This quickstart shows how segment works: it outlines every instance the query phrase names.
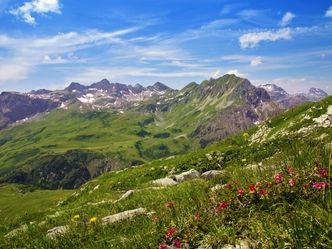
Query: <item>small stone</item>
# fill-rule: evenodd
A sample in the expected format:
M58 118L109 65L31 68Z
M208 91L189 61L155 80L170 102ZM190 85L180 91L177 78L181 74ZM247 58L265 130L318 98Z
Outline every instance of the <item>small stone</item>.
M104 217L100 220L102 220L102 224L106 225L107 224L111 224L116 222L119 221L127 219L131 219L131 218L145 214L147 214L147 212L145 208L137 208L139 209L130 210L119 213L112 215Z
M200 178L200 173L196 170L192 169L190 170L174 176L174 177L177 182L182 182L188 180L196 179Z
M166 177L167 178L163 178L153 181L153 185L154 184L158 186L172 186L178 184L177 182L170 178Z
M232 245L226 245L221 248L222 249L247 249L251 248L249 246L249 244L247 240L241 240L240 243L234 246Z
M69 227L70 226L59 226L48 230L47 233L46 237L50 239L56 239L57 236L62 235L63 235L68 231Z
M133 196L134 191L132 190L127 191L125 194L124 194L117 200L113 202L114 204L131 196L132 194Z
M224 174L224 171L218 170L209 170L211 171L207 171L202 174L201 177L205 179L212 179L222 174L223 172Z

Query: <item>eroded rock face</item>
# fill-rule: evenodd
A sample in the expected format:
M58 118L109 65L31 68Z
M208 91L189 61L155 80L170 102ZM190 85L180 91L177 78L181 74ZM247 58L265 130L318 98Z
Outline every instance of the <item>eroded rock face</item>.
M61 103L52 100L48 100L39 98L32 98L29 96L18 93L10 92L3 92L0 96L0 113L3 117L7 119L9 123L12 123L27 118L36 114L51 110L57 108Z
M139 209L129 210L123 212L108 216L102 218L102 224L105 225L114 223L119 221L133 218L138 216L143 215L148 213L146 209L144 208L137 208Z
M61 235L63 235L69 230L69 226L59 226L48 230L47 233L46 237L50 239L57 239L55 238Z

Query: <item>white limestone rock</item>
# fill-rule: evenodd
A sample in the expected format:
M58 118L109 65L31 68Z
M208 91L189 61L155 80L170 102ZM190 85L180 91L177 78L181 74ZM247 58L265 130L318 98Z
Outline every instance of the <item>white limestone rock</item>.
M102 218L102 223L103 225L110 224L123 220L130 219L138 216L143 215L148 213L146 209L144 208L139 208L132 210L128 210L123 212L108 216Z
M191 169L191 170L184 172L180 174L174 176L174 177L177 182L181 182L189 180L197 179L200 178L200 174L197 170Z

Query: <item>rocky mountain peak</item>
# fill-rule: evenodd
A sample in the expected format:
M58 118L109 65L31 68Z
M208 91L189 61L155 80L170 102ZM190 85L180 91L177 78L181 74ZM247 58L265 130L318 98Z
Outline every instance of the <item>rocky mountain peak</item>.
M275 101L279 99L284 98L290 95L282 88L274 84L265 84L258 87L265 89L268 93L273 101Z
M111 90L112 86L112 84L106 79L101 80L100 82L94 83L90 85L91 88L95 88L101 90Z
M153 86L148 86L147 88L152 91L156 91L160 92L165 91L170 89L169 87L164 84L160 82L155 82L157 83L153 84Z
M81 92L85 90L86 88L86 86L80 84L80 83L73 82L66 88L64 89L71 92L73 91L77 91Z
M317 100L328 96L328 94L326 92L319 88L310 88L308 93L309 97L313 98L313 100Z
M259 86L259 87L266 90L270 96L272 100L279 104L282 107L286 109L299 104L310 101L317 101L324 98L328 96L328 94L322 90L318 88L311 88L308 93L289 94L285 90L278 86L274 84L267 84Z

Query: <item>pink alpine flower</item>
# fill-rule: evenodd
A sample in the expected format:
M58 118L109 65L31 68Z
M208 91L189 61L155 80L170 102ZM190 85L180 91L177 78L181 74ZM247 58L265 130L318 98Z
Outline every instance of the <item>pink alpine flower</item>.
M245 192L243 188L238 188L237 192L238 196L238 197L242 198L244 196Z
M251 193L251 194L255 193L255 185L254 184L250 184L249 189L249 193Z
M289 179L289 185L292 187L296 186L295 185L295 180L293 179Z
M319 168L319 175L320 177L324 177L328 176L328 170L324 168Z
M328 187L328 183L326 182L313 182L312 187L319 190L324 189L327 187Z
M282 182L283 180L283 178L282 173L281 175L280 173L276 175L275 178L275 183L278 184Z
M215 209L216 213L220 212L222 210L227 208L230 204L226 201L223 201L219 203Z
M166 233L166 237L169 238L173 236L176 231L176 228L174 227L170 227L172 228L168 228Z
M174 244L175 248L181 248L181 242L179 238L175 239L173 242L173 246Z
M165 244L161 244L160 246L159 244L159 249L168 249L168 246Z

